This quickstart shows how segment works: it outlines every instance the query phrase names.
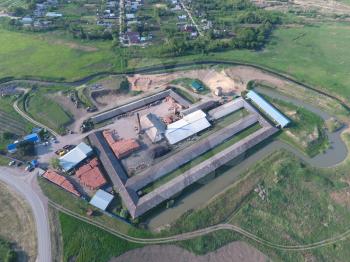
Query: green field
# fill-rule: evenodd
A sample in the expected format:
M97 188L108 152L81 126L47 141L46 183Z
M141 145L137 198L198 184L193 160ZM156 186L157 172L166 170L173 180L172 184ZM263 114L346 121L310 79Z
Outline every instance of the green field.
M101 262L108 261L113 257L118 256L129 250L140 247L142 245L131 243L129 242L107 233L103 230L80 221L65 214L59 212L59 218L61 225L63 244L63 257L64 261L71 261L74 257L74 261L79 262Z
M10 243L0 238L0 261L9 262L15 262L16 260L16 254L11 248Z
M0 10L4 8L7 9L7 8L22 7L26 7L27 3L26 1L22 0L0 0Z
M24 119L16 112L15 112L13 108L13 104L17 98L14 96L7 96L3 97L0 97L0 150L4 150L5 147L8 143L13 142L17 138L21 137L30 132L33 126L32 124L28 122ZM15 135L13 136L15 137L7 139L3 137L3 132L9 132Z
M61 106L52 99L48 97L43 89L40 91L31 92L28 96L26 102L26 109L25 107L26 112L30 114L33 118L42 123L45 124L61 133L65 131L65 126L71 122L72 118L69 112L64 110Z
M349 185L343 181L349 177L349 172L344 173L348 165L331 171L314 169L302 163L292 155L284 151L278 151L249 169L240 181L218 196L205 207L194 211L189 211L181 217L172 225L171 230L177 233L201 228L218 223L229 222L239 226L260 237L277 244L293 245L313 243L345 232L349 227L350 213L347 200L334 197L335 193L345 195ZM349 255L349 240L343 240L327 247L304 251L294 252L268 248L253 241L248 241L269 256L273 261L302 261L305 256L313 257L317 261L345 261ZM188 243L197 254L214 250L236 239L238 235L227 233L226 240L218 241L212 236L201 237L194 246ZM254 190L259 184L267 193L263 200ZM213 241L209 248L205 245L209 240Z
M31 76L49 79L55 79L59 80L70 79L78 79L91 74L102 71L110 71L120 69L121 61L118 51L112 51L110 44L102 42L98 42L91 44L68 39L68 40L61 36L53 33L41 34L37 34L13 32L0 29L0 61L2 61L0 65L0 78L8 76L22 77Z
M329 146L327 136L325 132L325 121L319 116L313 113L302 107L298 107L290 103L285 102L277 99L273 99L266 96L263 96L278 109L282 112L292 121L290 125L281 133L280 138L281 139L297 148L298 148L306 154L312 157L318 154L323 152Z
M207 59L233 60L258 64L293 76L300 80L336 94L350 100L350 77L348 73L350 68L350 55L348 51L350 41L349 26L345 23L332 23L328 24L289 28L280 28L275 31L270 42L264 50L259 52L246 50L230 51L206 55L189 56L163 59L157 58L157 45L144 49L133 49L129 51L123 50L117 48L112 50L107 42L93 42L89 44L75 40L65 39L54 34L50 35L11 32L3 30L0 31L0 61L4 61L0 64L0 77L15 76L15 77L34 76L45 78L66 79L77 79L90 74L103 71L119 71L124 63L121 59L121 54L128 58L128 67L133 68L169 62L193 61ZM87 51L79 46L95 46L99 51Z

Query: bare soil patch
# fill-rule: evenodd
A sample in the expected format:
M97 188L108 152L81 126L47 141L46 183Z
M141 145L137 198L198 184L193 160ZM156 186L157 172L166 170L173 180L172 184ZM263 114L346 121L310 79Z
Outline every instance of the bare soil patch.
M202 256L196 255L188 251L174 245L165 245L163 246L159 245L147 246L142 248L129 251L118 257L110 260L110 262L136 262L140 261L165 262L259 262L268 261L268 258L262 253L253 247L244 242L238 241L237 242L233 242L215 251Z
M18 247L19 261L35 261L37 250L36 232L35 227L34 220L30 208L21 197L14 192L4 184L0 182L0 235L7 240L16 244L16 249Z
M313 11L317 11L318 13L325 14L340 14L338 15L346 14L350 14L350 5L347 4L340 1L330 0L296 0L292 1L260 0L252 0L252 2L259 6L264 7L267 9L272 10L287 11L291 9L293 10L297 9L306 12Z
M159 74L137 74L133 76L129 76L128 79L131 84L131 89L137 91L146 91L153 90L157 88L163 88L167 86L174 80L181 78L188 78L197 79L201 81L213 91L218 87L221 87L224 93L232 93L230 92L240 93L241 92L235 84L235 79L227 75L225 70L205 69L195 70L181 71L169 73Z

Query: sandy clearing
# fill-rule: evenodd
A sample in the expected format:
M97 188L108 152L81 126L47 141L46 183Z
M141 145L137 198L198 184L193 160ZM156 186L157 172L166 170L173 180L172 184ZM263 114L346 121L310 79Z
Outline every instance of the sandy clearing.
M290 9L299 9L303 11L315 10L323 14L350 14L350 5L347 4L340 1L330 0L300 0L286 1L264 0L250 0L257 5L265 8L271 10L275 10L286 11Z
M288 82L258 69L244 66L236 66L223 69L204 69L183 71L179 71L171 73L157 74L137 74L133 76L129 76L128 79L131 84L132 90L150 91L156 88L164 88L169 85L174 80L181 78L186 78L199 79L213 91L215 91L217 87L221 87L224 93L228 94L233 92L239 94L246 89L247 83L251 80L256 80L262 82L266 82L275 86L284 86L288 84Z
M110 262L136 262L141 261L164 262L258 262L269 261L269 259L262 253L253 247L242 241L235 241L215 251L202 256L196 255L186 250L174 245L156 245L148 246L130 251L129 251L118 257L110 260Z
M132 90L143 91L147 91L152 90L156 88L163 88L170 84L171 81L181 78L186 78L199 79L212 90L214 91L217 87L221 87L224 93L236 92L240 93L241 90L237 90L234 79L230 77L226 74L225 70L205 69L198 69L200 70L177 71L178 72L159 74L137 74L133 76L129 76L128 79L131 84Z

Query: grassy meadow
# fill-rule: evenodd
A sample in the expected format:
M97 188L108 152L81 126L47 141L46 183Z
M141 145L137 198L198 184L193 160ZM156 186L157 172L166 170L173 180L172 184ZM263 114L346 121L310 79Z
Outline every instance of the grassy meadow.
M103 230L80 221L72 217L62 213L59 213L59 218L61 225L64 252L63 257L64 261L71 261L74 257L74 261L79 262L86 262L84 261L96 262L109 261L112 257L120 255L129 250L136 248L143 246L142 245L129 242L107 233Z
M33 125L21 117L13 108L13 104L17 98L14 96L5 96L0 98L0 150L4 150L7 144L14 141L18 138L23 136L31 131ZM6 137L3 135L5 132L9 132L15 135L11 138Z
M36 91L30 93L27 98L26 105L26 111L35 119L40 122L45 124L54 129L60 132L64 132L65 126L71 122L72 118L69 112L65 110L56 102L52 99L45 95L45 93L40 91Z
M9 76L20 77L24 77L29 76L47 79L64 80L68 80L79 79L83 77L97 72L119 70L120 62L120 57L117 52L113 52L109 43L100 42L89 44L64 38L50 33L44 34L24 33L8 31L0 29L0 78Z
M112 49L110 43L98 41L89 43L71 39L57 33L37 34L13 32L0 30L0 78L10 76L20 77L29 76L67 80L78 79L91 74L103 71L120 71L125 65L122 57L128 58L128 68L134 68L171 62L176 62L214 59L248 62L268 67L275 70L289 74L300 80L336 94L346 99L350 99L350 77L348 73L350 68L350 55L348 51L350 44L349 23L330 23L321 25L299 26L288 28L280 28L275 30L271 40L263 51L235 50L222 52L206 55L194 55L172 58L157 58L157 45L136 51L117 48Z

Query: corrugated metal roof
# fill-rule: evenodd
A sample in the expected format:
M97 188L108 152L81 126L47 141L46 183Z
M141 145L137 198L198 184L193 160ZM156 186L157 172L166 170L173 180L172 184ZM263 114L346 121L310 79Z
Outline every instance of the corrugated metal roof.
M40 141L40 138L37 133L33 133L31 134L30 134L24 137L24 140L27 141L37 142Z
M244 101L242 98L238 98L213 109L208 112L210 119L215 120L219 119L232 113L244 107Z
M106 210L106 209L113 199L114 197L113 195L106 192L100 189L99 189L93 197L90 202L90 204L102 210Z
M59 159L61 167L64 169L62 170L68 171L73 168L86 158L92 153L92 148L83 142L82 142L72 150L65 155L63 156Z
M251 99L254 103L258 105L263 111L275 121L283 128L284 127L290 123L290 120L287 118L257 93L253 91L249 91L247 94L247 98Z
M165 135L168 140L170 144L174 144L187 138L211 126L210 125L210 124L206 118L206 114L203 111L199 110L187 115L180 120L173 123L167 126L167 131L166 129Z

